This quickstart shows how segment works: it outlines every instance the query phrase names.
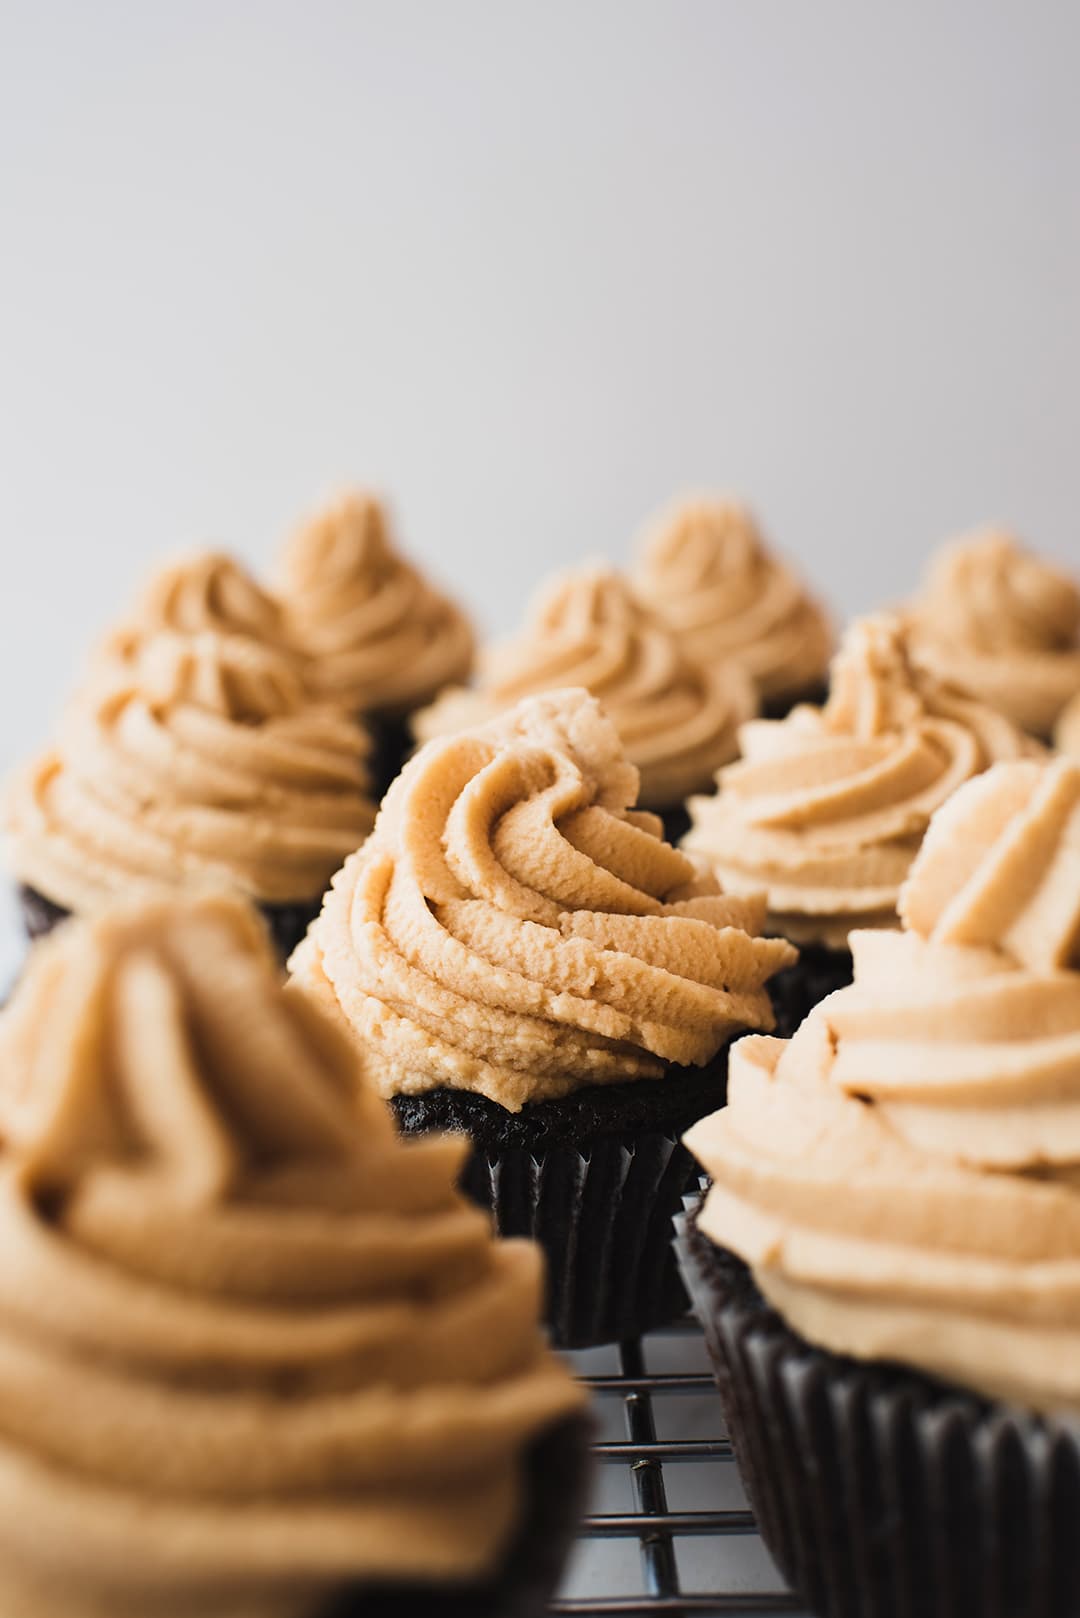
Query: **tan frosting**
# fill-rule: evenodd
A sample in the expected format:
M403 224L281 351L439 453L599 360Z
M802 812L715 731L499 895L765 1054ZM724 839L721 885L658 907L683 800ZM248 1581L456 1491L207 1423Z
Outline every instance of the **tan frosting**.
M682 501L662 516L646 537L634 582L643 600L675 630L685 651L705 664L721 664L734 659L746 669L766 701L796 696L824 681L832 646L832 631L827 615L789 568L769 552L749 510L734 500L700 498Z
M538 1327L542 1274L533 1244L492 1241L488 1219L453 1188L465 1147L449 1137L401 1142L382 1103L359 1082L351 1049L309 999L282 987L257 920L238 900L183 900L129 908L64 928L40 945L0 1025L0 1120L9 1148L0 1164L0 1534L6 1615L204 1618L309 1613L342 1580L457 1581L487 1571L521 1512L521 1455L534 1434L580 1408L583 1396L544 1346Z
M394 550L383 507L370 495L354 491L338 498L298 530L285 549L281 566L281 589L289 629L295 641L312 659L310 677L316 694L356 712L402 713L430 701L442 689L469 676L475 644L467 617Z
M1080 690L1080 584L1027 550L1007 533L989 529L963 538L944 548L930 566L922 592L909 609L912 652L927 669L972 693L1036 735L1049 739L1060 711Z
M824 1000L790 1041L746 1039L732 1051L729 1106L689 1131L687 1143L715 1180L700 1221L710 1238L749 1261L763 1291L805 1337L841 1353L906 1362L988 1393L1046 1408L1080 1409L1080 767L1065 761L1002 764L966 786L936 815L901 900L905 932L854 934L855 984Z
M270 904L319 897L334 869L371 829L375 810L366 794L368 738L359 725L340 714L310 706L295 663L266 644L233 636L159 634L143 646L131 676L90 688L68 715L57 746L34 761L14 782L6 804L11 863L17 878L69 910L91 914L118 897L167 893L189 884L223 885Z
M830 699L823 709L798 707L783 721L757 721L741 728L742 760L720 773L717 797L691 799L692 826L684 845L712 860L727 890L734 893L767 890L771 926L797 941L843 948L852 927L895 927L897 897L934 811L964 782L996 761L1038 749L1001 715L943 686L910 665L899 621L882 615L852 624L833 664Z
M665 1063L705 1064L733 1030L774 1025L765 980L795 957L788 944L754 937L764 916L760 899L731 899L687 857L662 841L657 817L632 811L638 782L608 718L583 690L529 700L487 728L430 743L410 761L386 798L372 839L336 876L319 917L290 963L298 981L332 1006L359 1042L365 1069L384 1095L448 1087L475 1090L511 1110L588 1085L662 1077Z
M522 635L483 654L480 683L474 692L453 691L416 718L415 731L422 741L486 721L523 698L559 688L583 687L599 698L616 725L629 759L640 770L642 803L661 809L678 803L691 791L703 789L718 766L735 756L737 726L757 710L750 678L735 664L708 669L683 655L676 637L635 600L628 584L610 567L590 566L557 577L535 602Z
M1080 760L1080 693L1063 710L1055 728L1054 739L1055 746L1061 751Z

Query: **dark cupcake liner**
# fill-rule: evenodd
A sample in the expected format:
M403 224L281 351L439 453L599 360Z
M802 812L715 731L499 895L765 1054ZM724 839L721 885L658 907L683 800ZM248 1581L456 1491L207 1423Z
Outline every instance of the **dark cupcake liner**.
M691 819L689 812L685 804L680 804L660 812L663 825L663 833L665 841L672 844L678 844L690 829Z
M762 705L761 714L763 718L774 720L783 719L794 707L807 704L819 707L824 705L828 697L828 685L823 680L794 693L788 693L765 701Z
M783 969L770 980L768 988L776 1017L776 1036L789 1038L813 1008L831 993L850 984L853 980L852 954L847 950L831 950L819 945L800 946L798 960L791 966Z
M568 1559L584 1507L590 1472L588 1448L592 1425L586 1417L572 1417L541 1435L531 1447L525 1459L526 1489L520 1523L496 1570L487 1580L454 1587L411 1584L365 1586L346 1591L327 1609L324 1618L451 1618L544 1618Z
M723 1104L726 1092L726 1053L702 1071L673 1070L661 1080L585 1089L563 1100L539 1103L514 1114L474 1094L446 1090L394 1099L393 1107L404 1132L447 1128L468 1134L474 1143L462 1177L462 1188L480 1205L491 1210L499 1235L531 1237L545 1249L548 1283L545 1317L556 1345L571 1349L623 1340L670 1321L685 1312L687 1301L671 1247L671 1221L701 1177L698 1166L679 1140L690 1124Z
M734 1451L764 1540L785 1578L813 1611L825 1618L1066 1618L1080 1610L1080 1428L981 1397L903 1367L854 1361L814 1347L794 1333L761 1296L746 1265L705 1238L692 1213L676 1219L678 1259L694 1308L702 1323Z
M301 903L256 905L266 922L278 955L283 964L302 940L311 922L319 912L322 900L321 895L317 900ZM24 883L17 887L17 895L27 935L32 941L50 932L73 913Z
M379 803L417 745L408 715L400 716L367 714L359 716L371 736L373 745L369 760L373 797Z

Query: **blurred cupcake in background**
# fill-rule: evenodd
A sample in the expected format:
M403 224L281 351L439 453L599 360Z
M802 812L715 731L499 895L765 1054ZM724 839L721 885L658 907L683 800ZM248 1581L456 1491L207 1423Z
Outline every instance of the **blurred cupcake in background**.
M909 661L900 620L880 615L858 621L849 628L831 669L831 695L824 708L796 707L784 721L754 721L741 729L742 759L721 772L717 796L690 800L692 826L682 846L710 860L727 892L738 894L766 893L769 929L799 944L800 961L773 986L782 1030L790 1032L816 1001L851 979L848 935L853 928L896 928L898 895L933 814L959 786L994 762L1040 751L1036 745L1001 714L940 684Z
M93 915L123 897L161 897L189 886L214 886L238 892L260 905L285 956L319 908L325 885L344 857L361 843L375 820L365 760L371 743L362 728L342 713L312 707L295 659L259 640L205 632L191 636L160 632L141 641L127 660L131 667L92 680L62 722L58 743L17 774L5 802L9 864L18 883L28 932L36 937L68 914Z
M833 637L829 617L790 568L770 552L749 509L730 498L700 498L678 501L652 524L643 541L632 581L642 600L675 631L682 649L708 667L737 662L754 680L766 717L782 717L796 702L824 702Z
M610 719L585 690L533 698L488 726L428 743L411 759L385 799L373 837L336 875L322 911L290 963L296 982L332 1009L355 1042L363 1067L408 1133L450 1128L474 1142L464 1183L506 1235L535 1235L547 1252L550 1277L548 1317L557 1343L576 1346L634 1336L680 1313L686 1305L671 1253L671 1220L697 1172L677 1140L689 1121L716 1107L724 1092L727 1044L735 1033L774 1026L767 981L795 957L788 943L760 938L764 901L725 896L712 874L662 840L657 817L634 810L639 778Z
M583 1393L546 1347L538 1324L543 1282L541 1255L531 1244L494 1242L488 1220L454 1189L464 1144L440 1137L403 1143L383 1103L359 1080L350 1046L310 1001L283 987L262 926L239 900L182 898L125 907L61 929L40 945L0 1022L0 1361L0 1520L5 1614L60 1618L311 1618L329 1611L490 1618L542 1618L564 1562L583 1496L586 1436Z
M694 1126L686 1140L713 1182L703 1206L680 1227L679 1254L717 1373L729 1431L763 1536L784 1575L813 1611L826 1617L1004 1613L1053 1618L1075 1610L1080 1571L1076 1525L1080 1491L1080 1119L1080 767L1063 760L1002 764L963 786L935 815L900 900L904 932L854 934L855 981L818 1006L790 1042L750 1037L732 1050L728 1107Z
M921 591L906 611L912 655L920 666L982 700L1037 737L1049 741L1062 710L1080 691L1080 583L1028 550L1007 532L990 528L959 539L944 548L931 563Z
M380 791L396 773L413 742L406 721L413 711L429 703L445 688L468 679L474 661L474 635L466 614L395 549L383 505L370 493L355 491L342 494L299 527L282 551L277 581L289 635L310 660L309 678L315 695L369 721L376 735L375 773Z
M753 683L737 663L708 667L685 655L679 638L637 601L627 581L609 566L594 564L557 576L537 597L519 635L483 651L477 685L469 691L452 691L416 717L415 732L421 741L482 723L526 697L567 687L583 687L599 700L617 728L628 760L640 771L640 806L664 814L667 834L673 839L686 827L684 801L689 794L709 788L716 768L736 756L738 726L758 710Z
M1080 694L1078 694L1062 712L1055 727L1054 742L1056 748L1074 758L1080 760Z

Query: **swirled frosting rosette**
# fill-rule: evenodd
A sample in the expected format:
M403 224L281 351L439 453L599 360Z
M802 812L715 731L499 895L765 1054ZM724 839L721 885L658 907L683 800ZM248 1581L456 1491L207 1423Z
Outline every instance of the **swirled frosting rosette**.
M293 640L310 659L309 676L315 695L357 713L401 715L433 699L442 688L467 678L473 663L474 639L470 623L459 607L436 589L394 549L383 507L370 495L354 491L334 500L296 532L284 550L280 568L280 588L288 627Z
M728 1108L694 1126L685 1140L715 1181L698 1222L709 1238L747 1261L762 1292L803 1336L838 1353L903 1362L988 1394L1046 1409L1080 1410L1080 767L1063 761L1002 764L964 787L936 816L902 894L903 932L854 934L855 983L821 1003L790 1042L748 1038L732 1051Z
M939 677L971 693L1035 735L1048 739L1062 710L1080 691L1080 583L1021 546L1009 533L989 529L958 540L942 550L929 569L922 592L908 609L910 643L915 660Z
M766 891L771 925L796 941L843 949L852 927L895 927L898 895L933 814L966 781L995 762L1038 750L1036 746L1002 715L942 685L910 664L900 621L885 616L857 621L849 630L832 667L831 697L823 709L800 706L782 721L755 721L741 729L742 759L720 773L718 796L691 800L692 827L684 846L712 860L728 892Z
M282 987L255 916L236 899L183 900L130 908L62 929L40 945L0 1027L0 1521L6 1611L43 1617L292 1618L324 1609L326 1594L345 1582L446 1585L484 1574L503 1550L523 1506L523 1452L537 1434L580 1409L582 1395L544 1347L538 1328L540 1257L530 1244L493 1242L486 1219L453 1189L464 1148L448 1137L401 1143L382 1103L360 1084L348 1045L308 1000Z
M706 665L723 665L734 660L748 672L765 702L797 699L825 682L832 645L832 631L827 615L790 568L770 553L750 512L735 500L701 498L681 501L659 519L645 539L633 580L641 598L674 630L687 653Z
M703 789L718 766L735 756L737 727L757 710L751 680L736 663L709 669L684 655L676 636L636 600L628 584L613 568L590 566L559 576L537 599L521 635L482 654L479 684L471 691L452 691L415 718L415 732L422 741L480 724L526 697L561 688L582 687L598 698L616 726L628 758L640 771L642 803L659 810L677 805L689 792Z
M76 702L62 727L59 742L20 773L8 794L7 817L11 865L19 881L67 910L92 914L121 896L167 894L186 884L229 887L268 905L318 898L334 869L370 830L375 812L367 793L367 735L342 713L312 706L295 661L263 641L208 633L181 636L164 632L143 643L131 673L104 680Z
M446 1088L471 1090L511 1111L588 1086L661 1077L667 1064L705 1064L735 1029L773 1026L766 980L794 957L788 944L755 936L765 913L760 898L730 898L689 857L661 841L658 818L634 810L638 771L627 762L616 730L593 699L580 689L531 700L487 727L429 743L410 761L384 801L374 835L335 877L321 914L290 964L297 979L336 1010L360 1045L364 1068L385 1096Z
M1055 748L1080 761L1080 693L1062 712L1055 727L1054 742Z

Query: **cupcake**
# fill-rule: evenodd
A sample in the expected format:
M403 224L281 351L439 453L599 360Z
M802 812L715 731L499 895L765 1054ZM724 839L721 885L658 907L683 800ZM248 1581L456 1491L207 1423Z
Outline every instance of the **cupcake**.
M709 788L716 768L736 756L738 726L756 712L756 699L750 678L735 664L708 668L685 656L675 635L636 600L627 582L608 566L592 565L557 577L536 600L519 637L487 651L482 658L479 682L474 691L453 691L417 717L414 730L422 741L487 721L524 698L566 687L583 687L599 699L618 729L628 760L639 769L641 805L665 815L667 834L674 839L686 826L683 803L688 794Z
M911 652L920 665L975 696L1039 738L1048 739L1063 708L1080 690L1080 584L1026 549L1005 531L985 530L963 538L944 548L930 566L921 592L908 610Z
M208 632L223 636L241 636L268 644L280 652L288 651L290 642L281 607L235 558L221 552L205 550L163 565L151 576L131 613L107 636L100 653L105 662L129 670L146 642L165 630L185 637Z
M645 537L633 582L640 596L676 633L685 652L710 667L737 661L753 679L767 717L781 717L797 702L823 703L833 636L828 616L791 569L770 553L751 513L735 500L702 498L680 501L658 519Z
M767 892L769 928L800 945L800 962L774 986L782 1032L790 1032L816 1001L851 979L850 931L854 928L896 928L898 895L933 813L961 784L997 760L1017 757L1036 747L1004 717L958 694L911 666L898 620L876 616L851 625L833 665L831 697L823 708L797 707L784 721L759 721L741 727L742 760L721 772L719 795L690 801L691 827L683 846L710 859L729 893Z
M795 956L789 944L756 936L765 912L762 900L725 897L712 875L661 839L658 818L633 810L639 780L608 717L583 690L532 699L486 727L429 743L410 761L384 801L373 837L336 875L319 917L289 964L296 982L331 1009L355 1041L365 1075L389 1101L404 1132L456 1129L474 1143L463 1182L506 1235L535 1235L547 1252L550 1276L547 1316L557 1342L568 1347L620 1339L658 1324L686 1306L670 1251L670 1222L696 1172L678 1137L691 1120L713 1110L724 1093L727 1042L736 1031L774 1025L766 981Z
M370 831L375 811L367 791L366 734L339 712L313 708L294 662L264 642L207 633L188 637L163 632L142 643L129 674L93 681L67 714L57 745L19 772L6 805L9 862L20 889L27 929L34 937L71 912L91 916L123 897L161 897L195 885L238 891L261 907L285 957L300 938L333 872Z
M790 1042L751 1037L734 1048L727 1109L695 1125L686 1141L713 1180L701 1210L680 1224L679 1254L717 1373L730 1432L764 1538L783 1573L816 1614L885 1618L898 1613L1059 1618L1078 1609L1080 1564L1076 1533L1080 1472L1080 768L1064 761L1002 764L965 786L935 817L900 901L905 931L854 934L855 983L818 1006Z
M382 1102L360 1083L349 1046L310 1002L281 985L261 925L239 899L189 897L129 906L61 929L39 947L0 1024L0 1365L0 1514L5 1614L18 1618L299 1618L337 1612L540 1618L564 1555L580 1501L585 1429L581 1392L545 1347L537 1323L542 1284L540 1256L530 1244L495 1243L486 1221L453 1187L463 1148L451 1139L400 1142Z
M397 772L412 743L406 721L411 712L431 702L446 687L466 680L472 668L475 641L468 619L456 604L433 587L394 547L383 508L372 495L356 491L342 495L299 528L287 544L281 560L279 583L287 626L295 644L311 658L310 678L316 696L361 716L373 726L377 743L376 772L381 790Z
M1075 758L1080 760L1080 693L1062 712L1055 727L1054 742L1057 749Z

